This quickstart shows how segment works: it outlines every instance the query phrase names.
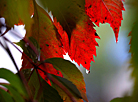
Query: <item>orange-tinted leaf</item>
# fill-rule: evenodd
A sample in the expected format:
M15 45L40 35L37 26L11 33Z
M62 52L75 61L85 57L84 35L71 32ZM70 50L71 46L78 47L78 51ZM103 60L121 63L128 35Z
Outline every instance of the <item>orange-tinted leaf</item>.
M35 22L34 23L32 26L32 30L30 31L32 31L30 35L33 35L30 37L32 37L37 40L38 43L40 47L41 52L41 56L40 57L41 61L42 61L48 58L59 57L63 58L64 50L63 52L62 44L60 40L58 40L59 35L56 31L51 19L50 18L48 14L40 7L35 3L34 5L35 9L33 18ZM39 67L46 72L56 75L61 76L62 78L62 76L61 72L56 70L51 64L43 64L45 65L40 65ZM23 61L22 66L25 66L22 68L26 68L31 66L32 65L27 65L31 63L26 64L28 63L27 62L24 56L23 57ZM46 76L43 72L39 71L40 74L45 80ZM27 35L25 36L28 36L28 32Z
M61 58L50 58L52 59L47 59L46 62L48 62L52 64L53 66L61 71L64 77L65 78L70 81L75 85L76 85L76 86L80 93L82 97L85 101L87 101L86 90L84 79L82 74L79 70L74 64L67 60L65 60ZM73 102L71 101L70 101L69 97L65 94L65 92L60 89L57 87L56 86L57 90L62 97L63 95L63 100L66 96L68 98L64 101L67 102ZM75 97L77 98L77 102L83 102L83 100L79 98ZM75 91L74 89L73 91Z
M121 25L121 20L123 19L122 16L122 10L124 10L124 9L123 5L122 0L85 0L86 3L85 6L86 13L91 19L95 24L99 26L99 23L109 23L111 27L112 27L115 34L116 39L116 43L118 41L118 37L119 29Z

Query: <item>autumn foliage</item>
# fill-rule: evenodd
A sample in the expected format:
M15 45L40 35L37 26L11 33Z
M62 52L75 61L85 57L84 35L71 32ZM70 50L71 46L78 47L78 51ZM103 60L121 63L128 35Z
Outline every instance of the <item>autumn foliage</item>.
M96 56L96 47L99 46L95 39L100 39L99 35L96 33L95 26L99 26L100 23L109 23L113 30L115 35L116 41L118 41L118 37L119 29L121 25L122 15L122 10L125 10L123 4L122 0L35 0L22 0L24 1L16 0L0 0L0 17L4 17L6 22L6 27L10 30L15 24L18 25L22 24L25 25L26 33L26 37L17 44L17 45L21 46L24 52L22 54L22 59L23 59L21 71L27 70L32 74L26 79L29 87L32 87L34 82L33 78L40 77L40 76L51 86L46 85L52 89L56 93L57 91L60 96L57 95L60 100L67 102L73 101L76 102L82 102L83 100L88 101L86 95L86 90L84 80L82 75L80 71L70 62L62 59L64 54L68 53L72 61L74 60L78 65L82 64L81 65L89 71L90 71L90 64L92 60L94 63L94 56ZM35 97L40 102L45 98L40 97L38 98L37 94L33 96L33 89L31 89L32 97L28 91L28 93L32 99ZM35 87L35 93L42 91L41 87ZM51 10L52 15L47 14ZM25 72L24 74L25 78L27 76ZM25 99L29 101L28 97ZM33 68L33 71L29 70ZM47 102L53 102L52 100ZM42 81L45 85L47 84ZM48 10L46 13L46 8ZM41 82L39 78L37 79ZM55 89L52 88L52 85Z

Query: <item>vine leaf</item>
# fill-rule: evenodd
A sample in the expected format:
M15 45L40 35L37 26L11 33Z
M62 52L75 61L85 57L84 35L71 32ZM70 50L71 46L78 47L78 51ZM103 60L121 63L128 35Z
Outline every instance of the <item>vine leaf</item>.
M63 47L66 53L67 52L68 52L71 59L78 63L78 65L82 64L84 68L85 67L88 70L90 70L90 62L93 61L94 61L93 55L97 56L96 55L96 46L98 46L98 44L95 39L98 38L100 38L97 34L95 29L93 28L94 26L92 22L91 22L87 16L88 15L83 15L83 16L80 21L76 24L76 28L72 31L70 40L70 44L69 42L67 34L63 29L59 22L57 22L56 18L54 18L54 22L53 23L57 29L59 34L60 34L61 38L62 39L60 39L63 45Z
M15 101L16 102L25 102L25 100L18 91L17 89L16 91L16 88L12 86L8 85L2 85L5 87L9 90L10 95L12 96Z
M10 84L10 85L18 90L19 93L25 97L28 97L27 93L24 87L22 82L21 81L18 76L11 72L11 71L4 68L0 68L0 78L6 79ZM9 87L10 87L10 86L6 86Z
M93 55L97 56L96 55L96 47L94 46L98 46L97 41L96 43L95 38L99 38L99 37L93 27L95 27L94 26L85 13L85 1L83 0L61 0L59 1L55 0L43 1L45 0L40 0L44 8L48 8L49 11L52 11L53 17L54 15L54 19L53 23L57 29L57 30L61 37L61 39L60 39L63 45L65 52L68 52L71 59L78 63L78 65L82 64L87 70L90 70L90 62L93 61L94 61ZM55 3L57 5L54 5ZM96 33L96 37L95 35ZM54 4L53 3L54 1Z
M0 0L0 17L4 17L5 19L5 21L8 26L9 27L11 28L12 27L16 24L19 25L17 24L21 25L19 24L25 24L26 31L29 33L31 28L31 23L32 25L33 21L31 18L30 10L29 6L30 8L30 2L27 1L29 0L22 0L24 1L16 0L11 0L13 1L9 0ZM31 12L33 12L32 10Z
M109 102L131 102L132 97L130 97L126 96L128 97L116 98L115 98Z
M47 10L52 11L52 13L55 19L56 16L57 22L61 22L60 23L63 28L63 30L65 30L67 32L69 40L70 42L71 34L74 28L76 28L76 24L81 18L85 13L84 10L85 12L85 1L83 0L39 0L43 8L44 7L45 9L49 9Z
M67 86L67 89L71 91L74 95L75 96L78 98L82 99L82 97L79 91L73 83L64 78L57 76L53 75L51 76L55 78L62 83L66 88Z
M52 21L47 13L38 5L34 2L34 14L33 18L35 22L33 24L31 29L31 34L26 33L28 34L25 36L35 39L38 44L37 44L33 45L37 48L37 46L35 45L39 45L41 51L40 52L41 56L40 54L40 59L35 62L46 60L44 59L55 57L59 57L63 58L64 51L63 50L61 41L59 40L59 36L60 37L58 33L55 29L55 26L54 26ZM62 72L57 71L51 64L45 64L41 66L39 66L39 67L46 72L49 73L59 76L64 76L60 73ZM23 60L22 64L22 68L33 68L33 67L25 57L26 56L22 56ZM40 71L39 70L40 75L45 79L46 79L46 75ZM29 51L28 54L32 54L31 53L33 49L31 49L26 51ZM24 51L25 49L26 48L28 47L24 47ZM25 44L27 43L28 45L27 41ZM22 45L21 42L20 45ZM48 78L47 81L49 81ZM30 35L32 36L27 36Z
M59 69L62 73L64 78L72 82L77 88L81 94L82 98L87 101L86 90L85 84L82 74L74 64L73 64L69 61L65 60L61 58L51 58L44 61L50 63L54 66L54 69L55 67L58 71ZM58 90L59 94L65 98L66 97L68 97L63 91L57 87L57 92ZM78 99L78 102L80 102L83 100ZM67 99L68 100L70 98L67 98Z
M53 88L45 81L39 76L35 70L31 71L30 69L23 69L20 71L25 72L23 71L27 72L23 74L26 76L30 76L31 77L27 78L29 87L30 87L32 94L35 100L37 100L39 102L54 102L58 100L59 102L63 102L63 101L57 91ZM26 74L27 73L29 74Z
M97 26L99 26L99 23L109 23L111 27L112 27L115 34L116 39L116 43L118 41L118 37L119 29L121 25L121 20L123 19L122 16L122 10L125 10L123 6L123 5L122 1L125 1L123 0L85 0L85 4L86 2L85 7L86 13Z
M40 47L37 41L37 40L32 37L30 37L29 36L28 41L25 42L26 39L25 38L16 43L18 45L23 49L23 53L24 53L35 63L39 60L40 54L41 50L40 52ZM27 59L26 60L25 56L22 56L22 60L23 58L24 60L22 64L22 68L32 68L34 67L30 64L29 63ZM31 48L34 47L34 50Z
M73 30L71 38L69 53L71 59L78 63L78 65L82 64L82 66L86 68L89 72L90 70L90 65L91 61L94 61L94 56L93 58L94 54L96 57L96 46L99 46L95 39L98 38L100 38L97 34L95 29L93 28L94 26L92 22L91 22L87 16L83 16L82 20L78 22L75 29Z
M14 102L14 101L8 92L4 91L5 90L0 89L0 100L3 102Z

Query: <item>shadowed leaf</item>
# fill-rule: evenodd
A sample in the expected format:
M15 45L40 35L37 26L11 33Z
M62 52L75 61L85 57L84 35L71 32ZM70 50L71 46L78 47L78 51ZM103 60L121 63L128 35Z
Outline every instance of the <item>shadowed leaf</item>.
M62 59L64 52L62 46L62 44L60 40L58 38L58 33L57 33L53 24L52 21L49 16L46 12L45 10L44 10L34 2L34 8L35 6L34 14L33 18L35 22L34 23L32 27L32 32L31 37L35 39L38 43L40 47L41 52L40 59L41 60L43 60L48 58L57 57L61 57ZM40 66L40 68L41 68L45 71L52 74L58 75L62 77L62 73L58 74L58 71L54 68L53 67L53 66L49 64L45 64L44 66ZM23 55L23 59L22 68L27 68L29 66L31 68L32 68L30 64L25 58ZM39 74L45 79L46 76L42 73Z
M27 93L23 85L23 84L19 78L19 77L9 70L8 70L4 68L0 68L0 78L6 79L8 81L12 87L16 88L21 95L22 93L22 95L27 97Z
M39 76L39 78L38 77L37 73L35 72L37 71L33 71L33 73L31 75L31 76L28 81L28 84L31 90L32 94L34 98L35 99L39 101L37 102L54 102L58 101L59 102L63 102L63 101L57 91L53 88L47 83ZM31 71L28 69L24 69L21 71L26 70L27 73L30 73ZM27 76L25 75L29 76L26 74L23 75ZM40 78L40 81L39 79Z
M25 24L25 27L28 33L30 33L31 25L33 21L32 21L31 17L32 13L31 15L29 11L30 9L30 5L28 0L0 0L0 17L4 17L7 25L10 27L12 27L16 24L19 25L17 24L21 25L19 24Z
M0 90L0 101L3 102L14 102L12 98L9 93L1 89Z
M70 41L72 30L76 27L76 23L80 20L83 15L84 15L85 9L84 4L85 6L85 1L83 0L39 0L43 7L49 10L50 11L52 11L53 16L56 17L58 23L59 21L60 23L63 28L63 31L64 29L67 33L69 37L69 41Z
M17 89L16 91L16 88L10 85L2 85L5 87L9 90L10 95L12 96L15 101L16 102L25 102L25 100L24 99L18 91Z
M137 102L138 100L137 95L138 97L138 43L137 45L138 41L137 39L138 37L138 18L137 11L138 13L138 9L137 7L136 14L136 20L134 25L132 29L132 32L130 34L131 37L130 44L131 60L131 65L133 72L132 73L132 77L135 79L134 84L134 89L132 90L134 90L132 94L132 98L131 102ZM137 4L137 1L136 2Z

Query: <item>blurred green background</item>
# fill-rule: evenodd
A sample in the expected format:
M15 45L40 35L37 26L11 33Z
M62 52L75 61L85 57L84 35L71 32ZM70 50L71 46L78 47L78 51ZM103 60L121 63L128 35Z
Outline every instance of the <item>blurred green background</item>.
M136 4L132 1L126 0L125 5L125 11L123 11L123 16L122 25L120 29L119 36L119 41L117 44L115 41L115 37L113 31L110 26L109 24L100 24L100 27L95 27L96 30L101 39L98 39L97 42L99 43L99 47L97 47L97 57L95 57L95 64L93 61L91 64L90 73L88 74L87 75L84 68L80 68L84 76L84 79L86 83L87 94L89 102L108 102L112 99L118 97L123 97L124 95L128 95L128 96L132 94L134 78L131 78L131 74L132 70L129 65L130 61L131 54L129 52L130 47L129 43L130 41L130 37L128 37L129 32L130 32L135 20L135 7L132 5Z

